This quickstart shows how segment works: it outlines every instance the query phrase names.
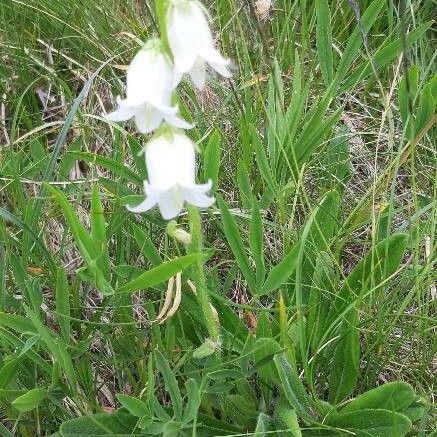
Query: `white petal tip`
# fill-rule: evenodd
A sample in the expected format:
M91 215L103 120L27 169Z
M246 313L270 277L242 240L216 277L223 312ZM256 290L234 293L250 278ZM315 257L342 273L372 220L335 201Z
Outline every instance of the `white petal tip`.
M156 205L156 200L151 197L148 196L141 203L135 206L131 205L126 205L127 210L131 212L136 214L140 214L148 211Z

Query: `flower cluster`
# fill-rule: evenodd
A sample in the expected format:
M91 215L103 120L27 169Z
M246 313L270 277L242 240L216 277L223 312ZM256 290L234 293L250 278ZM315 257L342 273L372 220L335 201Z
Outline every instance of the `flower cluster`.
M136 206L128 206L129 210L136 213L142 213L157 205L163 218L169 220L179 215L186 201L199 208L210 207L215 199L207 194L211 187L211 182L199 185L195 183L195 145L180 129L189 129L193 126L181 117L176 103L177 97L175 91L184 74L189 74L194 85L201 90L206 83L206 64L225 77L230 77L230 61L222 56L214 46L213 39L206 12L201 4L196 0L164 0L164 21L165 42L157 38L148 41L136 55L129 66L127 72L125 99L117 99L118 107L115 111L107 115L105 119L116 122L133 119L139 132L145 134L156 132L145 148L145 157L148 176L148 180L144 182L145 200Z

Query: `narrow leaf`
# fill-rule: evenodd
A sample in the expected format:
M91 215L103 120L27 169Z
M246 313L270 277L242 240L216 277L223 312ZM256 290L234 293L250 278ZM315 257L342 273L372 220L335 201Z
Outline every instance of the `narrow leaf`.
M404 437L410 430L412 425L409 419L405 416L401 414L382 409L362 409L364 410L355 411L335 416L327 420L327 424L347 430L360 437L367 437L371 436L378 437Z
M300 416L305 419L311 418L311 412L309 398L297 374L290 365L286 359L284 354L279 355L275 355L273 359L275 363L281 382L281 387L284 393L285 397L288 401L291 407L293 407Z
M149 413L148 405L139 399L127 395L121 394L117 394L116 396L121 405L127 409L133 416L142 418L144 416Z
M182 271L195 262L203 257L203 254L190 254L165 262L158 266L144 273L128 283L120 287L116 291L116 293L127 293L146 289L162 283L166 281L171 277Z
M169 365L167 361L161 353L157 350L155 350L155 354L156 366L159 372L162 374L166 388L169 393L172 403L173 408L174 416L178 422L182 417L182 399L177 382L176 378Z
M39 388L35 388L20 396L13 401L12 404L16 409L22 413L25 412L30 411L36 408L43 400L47 398L47 389Z
M221 213L224 231L226 238L235 257L239 267L245 278L252 293L256 293L256 283L249 261L248 257L244 249L245 245L244 245L236 222L229 210L225 202L220 198L218 198L218 202Z
M132 183L138 186L142 186L143 182L142 178L118 161L108 157L93 153L76 151L69 151L68 155L87 162L93 163L111 171L116 175L123 178L127 181Z
M353 390L357 381L359 373L360 344L359 341L359 332L356 326L358 322L358 318L356 310L351 310L346 316L341 326L340 334L341 336L337 343L331 368L329 383L329 402L333 404L337 404L344 400Z
M265 268L263 248L263 225L262 218L258 204L258 203L255 199L252 203L252 213L250 222L249 227L249 243L251 251L252 256L254 260L256 268L256 280L257 284L261 284L265 278Z
M300 247L300 243L296 243L289 251L285 258L270 271L265 282L262 287L258 295L262 296L268 294L282 286L295 271L297 266Z
M317 0L315 3L317 16L316 37L316 42L318 58L322 74L326 85L329 86L333 78L333 67L332 44L331 16L330 11L328 0Z
M367 409L384 409L386 410L400 412L411 405L416 397L413 388L407 383L399 381L387 383L366 392L354 399L341 410L341 414Z
M219 131L215 130L211 136L205 149L204 164L204 177L205 181L211 180L213 183L213 190L217 189L218 183L218 178L220 166L220 151L221 137Z
M64 341L68 343L70 340L70 287L68 283L67 277L64 269L59 268L56 282L56 314L61 331Z

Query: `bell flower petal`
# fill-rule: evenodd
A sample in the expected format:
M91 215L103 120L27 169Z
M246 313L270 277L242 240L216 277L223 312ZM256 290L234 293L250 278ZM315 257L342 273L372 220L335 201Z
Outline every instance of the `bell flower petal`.
M176 68L183 73L187 73L193 66L201 50L213 45L213 40L207 19L203 11L197 2L189 0L179 0L171 2L168 13L167 22L167 32L169 44L173 54Z
M136 109L134 117L135 117L135 124L139 132L143 134L147 134L153 131L158 128L161 123L163 119L163 115L155 108L150 105L142 105Z
M193 127L194 126L183 119L177 116L178 115L166 114L168 115L164 115L164 117L167 123L174 127L182 129L192 129Z
M178 216L183 209L184 201L180 194L179 189L176 185L175 187L162 193L158 201L158 206L160 213L164 220L170 220Z
M117 102L119 106L116 110L108 114L104 115L104 118L110 121L118 122L120 121L124 121L128 120L133 117L135 113L135 109L132 107L123 103L119 98L117 98Z
M216 199L207 195L207 192L209 192L212 186L212 182L210 181L206 184L190 186L189 187L185 186L181 187L184 199L189 203L199 208L207 208L213 205Z
M218 50L212 49L205 53L204 53L203 57L213 69L221 75L227 78L231 78L232 74L229 68L231 64L230 60L223 57Z
M164 120L174 127L188 129L192 126L177 116L178 107L172 104L172 97L173 91L181 79L181 74L174 67L159 40L150 40L135 56L128 68L127 75L127 81L126 100L116 99L119 107L113 112L105 116L109 121L124 121L135 117L135 125L140 133L147 134L157 129Z
M204 61L200 58L197 58L197 59L195 63L189 72L189 74L195 86L199 89L203 89L205 85L206 81L206 65Z
M137 53L128 68L127 73L127 99L131 105L138 105L147 102L157 106L166 105L171 96L171 92L174 88L174 69L170 60L162 49L161 45L154 40L150 40L148 44Z
M176 69L183 73L189 73L196 87L203 88L205 81L205 62L207 63L219 73L229 78L231 74L228 68L224 68L229 66L230 62L226 59L215 49L212 35L206 14L201 4L196 0L171 0L166 21L169 45L172 52ZM219 65L222 64L223 68Z
M213 183L201 184L195 184L195 147L193 142L183 134L173 132L168 135L162 135L152 140L147 144L145 153L146 165L149 179L145 183L144 188L146 199L137 206L129 206L129 210L138 213L147 211L157 204L163 219L169 220L178 216L187 202L199 208L206 208L212 205L215 200L207 194Z

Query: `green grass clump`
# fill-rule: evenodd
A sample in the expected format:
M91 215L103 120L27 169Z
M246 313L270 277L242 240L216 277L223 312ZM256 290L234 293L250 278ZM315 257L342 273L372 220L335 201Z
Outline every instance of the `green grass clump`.
M235 61L232 81L212 77L205 92L196 92L184 82L180 105L184 114L197 124L190 134L202 151L201 180L213 179L218 204L202 214L203 252L188 250L173 237L156 211L137 217L124 208L139 193L146 173L143 157L137 157L145 142L130 126L108 125L101 116L122 92L125 68L143 40L157 33L154 5L149 1L12 0L1 2L0 219L0 436L36 436L118 435L213 436L238 435L330 436L345 435L376 436L431 435L433 427L433 363L435 352L436 107L437 95L433 25L434 2L281 0L252 3L227 0L207 1L224 53ZM221 326L220 352L204 343L208 333L191 283L204 263L206 287ZM182 298L173 315L159 314L167 294L167 281L182 270ZM180 216L177 226L189 232L188 214Z

